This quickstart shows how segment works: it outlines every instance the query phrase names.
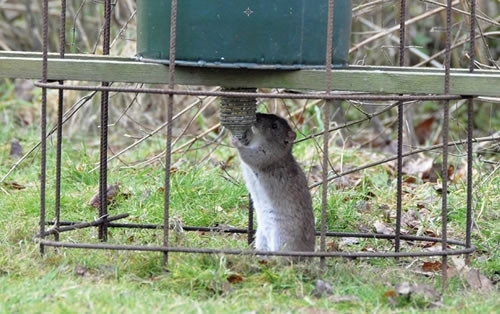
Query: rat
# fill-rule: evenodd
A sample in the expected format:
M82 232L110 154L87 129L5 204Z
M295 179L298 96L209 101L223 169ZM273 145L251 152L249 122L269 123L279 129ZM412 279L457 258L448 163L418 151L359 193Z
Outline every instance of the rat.
M255 249L265 251L314 251L315 245L315 227L311 196L307 184L306 176L292 154L292 148L296 135L284 118L271 114L256 113L256 121L244 134L242 138L232 137L232 144L237 148L240 158L244 180L253 202L257 219L257 226L255 238Z

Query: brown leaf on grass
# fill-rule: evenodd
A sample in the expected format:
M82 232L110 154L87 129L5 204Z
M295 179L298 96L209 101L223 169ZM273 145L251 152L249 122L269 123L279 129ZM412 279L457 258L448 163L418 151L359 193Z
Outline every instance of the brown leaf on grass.
M107 186L106 197L107 201L107 205L109 205L115 202L115 201L118 196L122 196L127 199L130 195L130 193L123 193L125 192L120 193L120 185L117 183L113 184L111 184ZM89 202L89 205L95 208L99 208L99 204L100 194L98 191L91 199Z
M229 275L227 279L229 283L234 284L240 283L243 282L244 279L243 279L242 275L238 274L239 273L236 273Z
M232 161L235 157L234 153L233 155L231 155L223 162L221 162L221 169L224 170L225 170L231 167L231 163Z
M395 290L389 290L385 292L384 295L391 304L395 306L397 303L396 299L398 295L397 294Z
M417 182L417 178L414 176L404 176L403 178L403 182L408 184L412 184Z
M425 272L436 272L441 271L442 265L443 264L439 261L434 261L436 262L424 262L422 266L422 270Z
M417 139L419 144L421 145L425 144L426 140L428 139L430 135L432 130L432 126L435 120L435 117L431 117L429 118L424 120L419 123L414 127L415 135Z
M332 240L327 243L327 252L334 252L341 251L339 243L336 240Z
M300 126L304 123L305 119L305 116L303 111L299 111L301 112L296 113L293 118L297 125Z
M13 190L22 190L26 188L26 186L20 184L14 181L10 182L4 182L3 185L5 187L8 189Z
M18 139L14 138L10 140L10 157L14 159L17 159L23 156L23 150L21 145Z
M450 179L452 183L456 183L461 182L465 180L467 176L467 165L464 161L461 165L459 165L450 178Z

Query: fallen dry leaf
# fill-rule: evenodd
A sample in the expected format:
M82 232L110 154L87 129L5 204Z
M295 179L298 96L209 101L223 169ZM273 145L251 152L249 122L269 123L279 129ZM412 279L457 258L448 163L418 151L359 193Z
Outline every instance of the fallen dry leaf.
M107 205L110 205L116 198L119 195L125 196L126 199L131 194L123 193L119 193L120 191L120 185L117 183L113 184L111 184L107 186L106 197L107 201ZM95 208L100 208L99 203L100 195L98 191L91 199L89 202L90 205Z
M240 283L243 282L244 279L243 279L242 275L238 274L239 273L236 273L229 275L227 279L229 283L234 284Z
M467 176L467 166L466 162L463 162L455 171L451 177L450 175L450 179L452 183L456 183L461 182L465 180Z
M224 170L225 170L231 167L231 163L232 161L235 157L235 155L230 155L225 161L221 163L221 169Z
M27 187L16 182L12 181L13 182L4 182L3 185L5 187L8 189L13 190L22 190L26 188Z
M436 262L424 262L422 266L422 270L426 272L436 272L441 271L442 265L443 264L439 261L434 261Z
M429 137L431 133L432 129L433 122L435 121L435 117L431 117L429 118L424 120L419 123L414 127L415 135L417 139L419 144L421 145L425 144L426 141Z
M334 252L341 251L339 243L336 240L332 240L327 243L327 252Z

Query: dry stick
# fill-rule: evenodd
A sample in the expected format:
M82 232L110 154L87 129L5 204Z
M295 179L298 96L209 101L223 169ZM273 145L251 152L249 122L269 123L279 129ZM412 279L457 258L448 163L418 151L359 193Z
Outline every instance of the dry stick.
M121 214L114 216L109 216L109 214L106 214L91 222L86 222L74 224L68 226L51 229L47 230L45 233L46 237L48 235L61 233L64 232L90 227L97 226L103 223L104 221L109 222L125 218L129 216L131 214L127 213L123 213L125 214ZM40 235L41 234L36 235L39 237Z
M476 15L476 19L478 19L497 26L500 26L500 23L490 18L484 16L478 15ZM420 0L420 1L438 6L445 8L446 8L446 5L442 3L436 1L430 0ZM463 14L469 17L471 16L471 13L454 7L453 6L452 10L459 13Z
M445 54L445 50L444 49L440 51L431 56L427 59L422 61L414 66L414 67L418 67L423 65L431 61L444 54ZM485 36L489 36L500 35L500 31L491 31L493 32L488 32L476 35L475 39L481 38ZM469 42L469 39L467 38L452 45L450 49L454 49L464 44Z
M81 36L82 40L85 44L88 51L90 51L91 50L90 41L88 38L83 26L82 25L79 19L80 13L82 10L87 1L88 0L84 0L79 7L76 12L72 14L74 18L73 17L72 35L73 36L71 45L73 46L75 45L75 41L77 37L76 35L76 31L77 27L79 31L79 36ZM71 5L70 7L70 11L74 11Z
M407 47L409 51L409 52L413 54L419 58L424 60L428 60L430 56L424 53L420 50L414 47ZM383 31L383 29L377 25L368 20L364 18L360 17L359 20L360 22L378 32ZM431 63L434 67L438 68L442 68L442 64L432 59ZM393 35L390 35L389 38L392 42L400 44L399 43L399 38Z
M198 110L198 111L190 120L182 131L180 135L176 137L176 138L172 144L172 146L175 146L177 143L182 137L193 122L195 120L199 117L199 115L203 113L203 111L217 99L215 96L208 101L206 103L202 108ZM187 149L183 154L187 153Z
M400 29L400 25L396 25L383 32L381 32L359 43L349 50L349 53L353 53L362 47L374 41ZM430 11L408 20L405 22L405 26L408 26L428 17L444 11L446 9L441 7ZM456 5L460 1L456 0L451 5Z
M366 114L368 115L364 118L360 119L347 123L344 124L340 126L334 127L328 130L328 132L332 132L340 129L349 127L356 124L369 120L374 117L382 114L397 106L398 104L397 102L387 106L387 107L381 110L371 114ZM324 130L320 132L316 133L295 141L294 143L299 143L319 136L323 135Z
M135 147L156 134L168 125L168 122L165 122L148 134L127 147L120 151L116 154L111 157L107 160L108 163L121 155L126 152ZM204 100L197 99L197 100L177 114L173 117L173 121L177 120L179 117L200 103L201 100L201 102ZM99 167L99 166L94 167L90 172L96 171ZM215 91L219 88L216 88L211 91Z
M349 170L343 172L337 175L329 177L328 181L339 178L346 175L379 165L392 161L397 159L397 155L395 155L390 157L374 162L366 164L362 166ZM443 147L443 144L439 144L419 149L409 152L403 154L403 157L405 157L419 153L438 149ZM491 136L487 137L476 138L472 141L476 143L482 142L495 141L500 140L500 136ZM466 144L467 140L458 140L460 141L449 142L447 146L461 145ZM309 186L310 189L314 188L322 184L322 180Z
M85 100L75 108L74 105L63 114L67 117L63 120L63 125L79 111L89 100L93 98L93 96L98 92L93 92L88 95L81 98ZM31 148L31 149L18 160L0 180L0 183L4 182L7 177L33 152L41 145L40 141ZM51 136L57 129L57 124L47 133L47 138Z
M111 49L128 26L131 21L135 16L136 14L136 10L134 10L131 14L127 21L125 22L124 26L123 26L115 37L110 46Z
M202 133L194 137L194 138L178 147L172 151L172 154L175 154L182 150L186 147L190 147L191 146L197 141L203 137L221 127L221 123L218 123L213 126ZM166 152L163 152L155 156L148 160L139 163L133 166L134 168L138 168L144 166L146 166L154 162L159 159L164 157L165 153ZM292 116L299 113L299 112L303 110L303 108L301 108L290 114L292 115ZM309 105L314 104L317 102L311 102L304 107L306 107L311 106ZM365 122L366 119L361 120ZM300 140L295 143L302 141Z
M202 133L194 137L194 138L180 146L171 152L174 154L186 147L191 145L198 140L204 136L214 131L220 127L221 127L220 123L218 123L213 126ZM164 151L156 156L155 156L150 159L137 164L132 167L134 168L138 168L144 166L146 166L165 156L165 152Z

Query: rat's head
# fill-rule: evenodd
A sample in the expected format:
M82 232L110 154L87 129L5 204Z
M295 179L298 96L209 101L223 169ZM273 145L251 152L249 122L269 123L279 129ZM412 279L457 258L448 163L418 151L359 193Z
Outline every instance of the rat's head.
M279 160L291 153L292 146L296 136L295 132L291 128L286 120L278 116L271 114L267 114L257 113L256 118L256 122L246 132L244 136L241 140L235 137L232 140L233 145L237 148L243 161L248 164L253 166L262 167Z

